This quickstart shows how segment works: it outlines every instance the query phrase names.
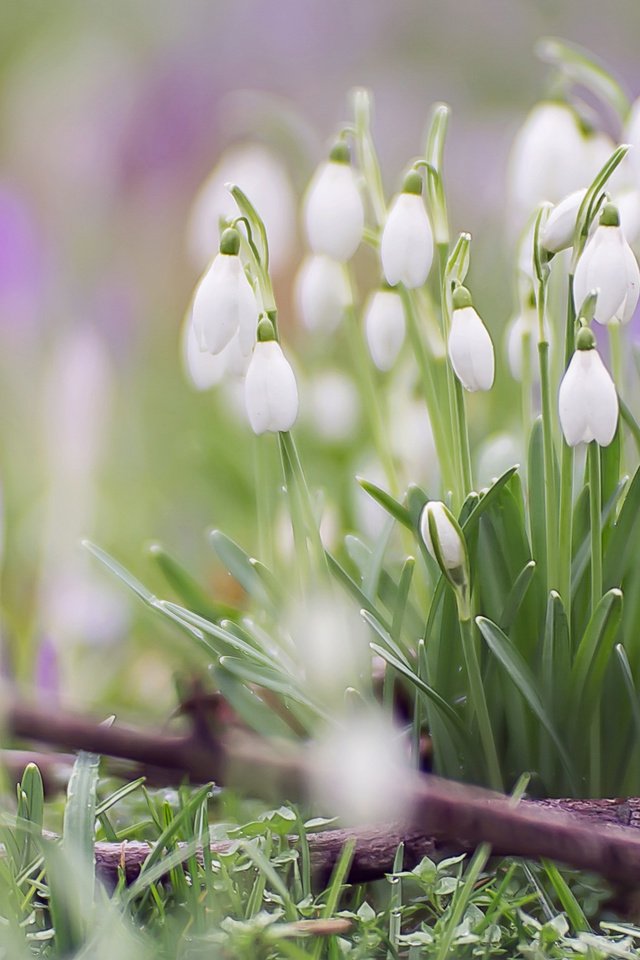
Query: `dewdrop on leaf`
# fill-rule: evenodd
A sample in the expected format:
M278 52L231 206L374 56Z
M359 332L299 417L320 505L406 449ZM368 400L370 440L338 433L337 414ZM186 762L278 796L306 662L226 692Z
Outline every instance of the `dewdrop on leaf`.
M239 332L241 349L246 356L250 353L254 341L259 312L257 301L253 290L247 278L239 255L240 237L235 228L228 228L223 232L220 242L220 250L198 284L192 304L192 318L197 341L201 349L213 354L219 354L232 339L235 333Z
M613 322L625 323L629 321L635 310L640 294L640 271L635 257L623 233L617 208L612 204L607 204L602 213L598 227L587 243L576 267L573 290L576 313L580 311L583 304L592 291L597 291L594 319L603 325Z
M258 337L247 371L244 390L247 415L252 429L256 433L289 431L294 424L298 413L298 394L295 375L280 346L276 341L273 326L270 320L265 318L260 321L258 328Z
M375 366L382 371L388 371L393 367L404 342L406 326L403 304L401 298L397 292L391 289L380 289L371 294L365 307L364 314L365 333L370 353Z
M558 402L560 423L567 444L571 446L595 440L600 446L607 446L613 441L618 421L618 400L615 386L595 346L595 338L591 330L584 326L578 333L576 340L576 349L560 385Z
M364 228L364 208L357 175L350 162L350 152L346 143L339 141L331 151L330 158L317 169L307 189L304 201L304 220L306 232L312 251L317 254L322 254L341 262L347 261L353 256L361 241Z
M402 282L407 288L417 288L424 284L432 267L434 248L433 232L422 197L422 178L416 170L412 170L405 179L402 192L393 201L384 226L381 239L380 254L384 276L388 284L392 286Z
M295 298L299 315L305 327L311 331L333 332L340 323L346 311L352 302L351 289L342 264L324 255L311 255L306 258L301 265L295 281Z
M487 329L472 304L470 293L465 287L458 286L453 294L453 311L448 343L448 353L454 372L466 390L471 392L480 390L485 391L492 387L494 378L495 362L493 345Z

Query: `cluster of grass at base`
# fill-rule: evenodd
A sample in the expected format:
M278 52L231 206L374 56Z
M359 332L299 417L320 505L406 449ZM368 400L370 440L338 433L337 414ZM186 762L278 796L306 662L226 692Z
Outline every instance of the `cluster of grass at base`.
M41 779L35 766L28 767L18 788L18 817L5 819L0 832L5 851L0 861L0 956L18 960L36 957L135 960L227 958L353 958L490 958L639 957L640 928L605 913L610 891L594 878L562 872L548 864L489 860L489 849L481 845L472 857L454 856L437 863L425 858L413 870L403 870L403 849L398 849L392 874L374 884L352 885L345 883L353 850L346 846L325 889L313 887L306 835L327 825L327 821L305 821L301 811L290 805L267 811L229 792L202 788L149 793L140 780L122 786L101 800L97 756L79 754L65 801L44 805ZM93 840L119 841L144 839L155 845L138 878L128 887L122 875L110 891L94 875ZM227 853L209 855L207 840L232 840ZM62 839L43 833L42 825L62 821ZM343 921L335 934L325 923L315 927L300 921Z

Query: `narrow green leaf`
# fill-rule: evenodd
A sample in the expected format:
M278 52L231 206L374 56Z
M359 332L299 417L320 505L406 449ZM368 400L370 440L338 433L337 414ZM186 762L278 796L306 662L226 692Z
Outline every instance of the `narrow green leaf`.
M518 688L529 707L548 733L557 749L564 767L571 780L575 781L571 760L553 724L537 683L536 679L522 656L496 624L483 617L477 617L476 622L489 648L514 684Z
M375 484L361 477L356 476L357 481L363 490L385 509L394 519L407 528L413 530L410 512L396 500L391 495Z
M332 575L345 586L348 591L355 597L361 608L365 609L372 613L387 630L391 628L388 620L364 593L353 579L330 552L326 551L326 556L329 569Z
M249 659L270 667L275 665L273 658L224 628L180 606L169 601L158 601L157 608L172 613L188 626L195 627L205 635L218 641L218 644L208 643L211 653L216 657L234 652L243 654Z
M212 601L197 582L160 544L154 543L148 549L148 553L160 570L168 584L178 597L182 603L195 612L209 619L216 620L235 616L237 612L233 607Z
M570 677L570 700L573 716L578 726L581 718L591 714L599 701L604 675L615 640L622 616L623 606L622 591L612 588L600 601L593 614L577 649Z
M289 676L274 668L248 662L244 660L223 655L219 660L220 666L242 680L246 683L252 683L285 697L298 701L323 716L324 711L307 696L294 682Z
M219 530L212 530L209 535L210 542L219 559L234 578L243 588L249 596L262 606L273 607L273 598L268 591L262 578L256 570L252 562L252 558L236 543Z
M218 665L211 665L210 672L218 689L225 700L244 722L253 730L263 736L290 738L292 734L292 730L277 713L258 697L256 693L241 680L233 674Z
M546 584L546 524L544 464L542 418L538 417L533 423L530 436L528 456L528 476L530 537L533 556L538 566L541 582Z
M629 486L617 519L613 527L604 557L603 581L605 589L621 585L624 576L631 562L635 562L637 555L637 545L640 532L640 467L636 472Z
M363 609L361 615L365 621L375 632L392 654L405 664L405 665L410 670L410 665L404 652L392 637L390 633L379 621L375 616L368 611Z
M531 559L523 568L516 578L504 604L503 610L500 619L499 625L505 633L510 629L519 612L535 573L536 567L536 562Z
M589 89L603 102L613 109L622 124L626 121L630 108L628 99L621 86L610 74L606 68L595 59L587 50L576 44L555 37L547 37L540 40L536 46L537 57L558 69L573 82Z
M111 556L99 547L88 540L83 540L81 545L92 554L112 572L116 577L122 581L147 604L153 605L156 599L152 592L147 588L125 568Z

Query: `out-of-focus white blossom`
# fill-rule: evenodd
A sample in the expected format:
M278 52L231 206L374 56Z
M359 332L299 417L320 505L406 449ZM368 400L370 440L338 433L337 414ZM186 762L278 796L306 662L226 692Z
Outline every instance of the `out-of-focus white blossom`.
M620 219L620 225L626 240L631 247L635 246L640 238L640 189L633 187L629 187L616 193L615 198L616 207L618 207Z
M302 262L295 281L295 297L298 313L307 330L331 333L337 328L352 300L350 285L342 263L323 255L310 255Z
M290 261L295 246L296 232L296 198L284 166L274 153L261 144L247 143L230 147L221 157L218 163L198 192L192 206L187 229L188 249L194 263L200 270L208 263L217 247L220 222L238 215L237 207L226 186L229 181L237 184L248 197L265 223L269 242L270 269L277 273Z
M305 386L303 393L303 410L307 420L318 435L325 441L341 443L353 437L360 418L360 403L358 391L352 379L344 373L335 369L321 372L312 378Z
M321 164L315 173L306 191L304 202L304 222L309 243L314 253L325 255L340 262L350 260L359 245L364 231L364 208L358 178L350 162L350 156L347 144L340 142L333 148L329 160Z
M635 257L619 225L619 216L615 206L607 204L600 219L600 224L588 241L576 267L573 292L576 311L579 312L586 298L593 291L597 291L594 319L601 324L615 322L626 323L632 316L640 295L640 271Z
M396 197L391 206L382 232L380 254L385 279L392 286L402 282L407 288L417 288L425 283L432 265L434 249L433 233L421 193L422 189L422 177L415 171L411 171L405 179L403 191Z
M473 306L469 292L463 287L458 287L453 294L453 311L448 342L449 357L456 376L467 391L489 390L493 384L495 368L495 361L492 341L486 327Z
M535 380L539 376L538 353L538 323L537 310L535 304L528 303L523 306L519 313L514 316L508 325L506 332L506 349L509 366L513 378L520 382L523 374L524 340L527 336L529 343L529 354L528 358L530 376ZM548 326L545 332L548 341L549 334Z
M278 554L284 561L294 561L296 556L296 548L289 505L282 504L276 513L274 525L274 543ZM318 530L322 544L326 550L334 552L341 543L341 527L338 512L332 503L323 503L318 523Z
M261 321L260 325L266 331L256 343L247 371L245 382L245 399L247 415L254 433L289 431L294 424L298 413L298 393L295 375L280 346L273 338L273 328L270 321Z
M516 136L511 151L508 174L510 210L516 225L520 228L541 202L558 203L575 190L588 186L614 147L602 134L588 135L584 132L574 111L565 104L546 101L536 105L529 114Z
M602 447L611 443L615 434L618 418L618 402L615 386L595 347L595 338L590 330L584 328L578 332L576 349L562 380L559 392L559 418L567 444L573 446L594 440Z
M214 354L221 353L238 331L242 353L249 355L255 340L259 309L255 294L246 276L242 262L238 254L240 239L236 230L231 228L224 231L220 241L220 250L198 284L192 303L192 316L195 335L200 348Z
M381 289L371 294L365 307L364 314L365 333L370 353L375 366L382 371L388 371L393 367L404 342L406 327L404 309L400 295L395 290Z
M572 246L577 217L580 206L586 194L586 188L572 192L554 207L541 230L540 239L542 245L549 253L555 253Z
M369 823L402 822L409 810L412 775L408 745L404 737L381 713L367 710L326 731L325 736L310 747L309 778L309 792L324 813L337 813L345 824L361 825Z
M523 462L524 451L521 443L511 433L501 432L488 436L478 448L476 460L476 474L479 485L484 486L489 484L499 477L508 469L516 464Z
M220 383L227 370L227 348L215 355L200 349L192 322L191 311L188 311L182 326L181 339L183 366L188 378L194 387L200 391L206 391Z

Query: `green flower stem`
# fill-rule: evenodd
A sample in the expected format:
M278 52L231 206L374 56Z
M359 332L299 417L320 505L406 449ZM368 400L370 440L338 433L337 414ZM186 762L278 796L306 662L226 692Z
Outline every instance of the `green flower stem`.
M591 547L591 612L593 613L602 596L602 542L601 519L602 504L601 481L601 467L600 446L593 440L588 446L588 470L590 494L590 525Z
M471 482L467 483L467 479L471 476L466 418L460 384L455 377L451 364L447 361L446 368L448 411L448 417L453 447L453 458L456 475L456 482L453 488L456 510L460 507L466 495L471 489ZM444 344L448 344L450 328L449 299L447 287L446 268L448 257L448 244L440 243L438 248L441 306L441 325ZM463 431L466 438L463 441Z
M453 460L453 453L445 423L442 416L438 395L431 368L431 359L428 355L419 328L417 309L413 295L401 284L398 289L402 298L406 317L408 334L412 349L418 365L423 393L430 420L439 463L441 467L444 490L453 489L455 484L455 466Z
M545 514L547 593L552 589L557 589L557 561L558 557L556 540L557 520L556 480L554 462L553 427L549 361L549 344L546 338L545 325L546 299L546 282L539 282L538 287L537 303L539 331L538 349L540 373L543 441L543 452L545 487Z
M608 324L608 328L611 364L611 373L618 393L624 395L625 391L624 384L624 372L623 349L620 332L620 324ZM620 471L623 475L625 471L624 440L624 431L620 428Z
M392 495L397 497L401 491L397 470L390 448L384 413L381 402L381 391L377 389L373 377L373 368L368 356L368 350L358 322L358 317L354 307L350 306L346 312L344 324L349 341L349 352L352 359L354 372L365 414L367 418L376 453L384 470ZM352 289L351 276L348 276Z
M525 332L522 337L521 354L521 414L523 429L523 436L525 439L529 437L532 424L532 402L531 335L529 332Z
M259 554L261 560L270 570L274 567L273 531L271 501L272 486L271 477L270 451L261 437L254 436L254 472L256 487L256 502Z
M490 787L499 791L503 791L503 784L499 761L489 715L481 673L473 632L472 622L468 610L459 598L459 610L462 645L469 685L471 704L477 719L479 732L485 758L487 772Z
M329 578L326 556L314 510L311 497L302 466L292 434L288 432L280 432L278 436L288 489L292 497L297 497L301 518L311 549L313 560L313 566L317 573L325 574Z
M570 619L571 605L572 531L573 511L573 485L574 449L566 444L563 439L562 444L560 476L559 537L559 547L558 551L559 563L558 590ZM569 275L563 371L569 364L575 345L575 311L573 297L573 275Z

